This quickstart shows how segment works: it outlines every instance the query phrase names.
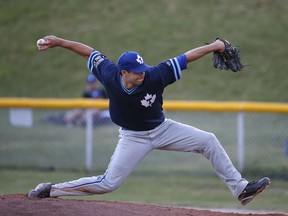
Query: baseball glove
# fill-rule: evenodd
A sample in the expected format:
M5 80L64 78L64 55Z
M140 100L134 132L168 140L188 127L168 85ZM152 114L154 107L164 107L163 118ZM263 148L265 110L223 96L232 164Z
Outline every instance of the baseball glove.
M228 41L224 39L220 38L216 38L216 40L220 40L224 43L225 47L224 51L222 52L217 51L213 52L213 66L218 69L223 70L231 70L234 72L236 72L241 71L244 66L241 62L240 55L240 50L237 48L232 46L232 44Z

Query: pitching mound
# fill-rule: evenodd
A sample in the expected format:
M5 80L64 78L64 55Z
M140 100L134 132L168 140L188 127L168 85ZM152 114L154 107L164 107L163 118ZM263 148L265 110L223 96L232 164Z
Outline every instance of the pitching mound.
M48 215L62 215L77 216L81 215L114 216L155 216L163 216L161 215L170 216L200 216L229 216L233 215L242 216L257 216L261 215L272 216L279 216L283 214L253 214L251 213L247 214L215 212L207 210L199 210L184 208L178 208L144 204L127 203L121 202L100 201L70 200L53 198L34 200L30 200L23 194L15 194L13 195L8 195L0 196L0 210L1 214L6 216L13 215L41 216Z

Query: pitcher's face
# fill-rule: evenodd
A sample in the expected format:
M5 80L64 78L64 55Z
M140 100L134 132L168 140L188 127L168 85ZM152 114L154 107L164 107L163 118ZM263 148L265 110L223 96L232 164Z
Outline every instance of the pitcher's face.
M142 83L144 80L145 76L145 72L137 73L130 72L123 70L122 71L122 75L124 86L128 89L130 89L138 85L142 84Z

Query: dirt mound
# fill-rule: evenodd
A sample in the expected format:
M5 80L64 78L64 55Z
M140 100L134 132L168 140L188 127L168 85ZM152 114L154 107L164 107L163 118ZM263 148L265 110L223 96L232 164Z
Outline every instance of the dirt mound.
M67 199L51 198L32 200L28 199L25 194L14 194L8 195L0 196L0 213L5 216L14 215L40 216L49 215L62 215L77 216L81 215L114 216L160 216L164 215L167 216L215 216L245 216L257 216L261 215L272 216L279 216L284 214L251 214L253 213L246 214L217 212L206 210L200 210L185 208L180 208L145 204L120 202L104 201L71 200Z

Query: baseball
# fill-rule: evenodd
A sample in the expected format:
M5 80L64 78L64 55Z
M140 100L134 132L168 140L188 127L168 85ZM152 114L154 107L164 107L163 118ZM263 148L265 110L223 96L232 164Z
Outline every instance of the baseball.
M46 41L47 40L40 38L42 39L37 40L37 43L36 44L38 48L45 45Z

